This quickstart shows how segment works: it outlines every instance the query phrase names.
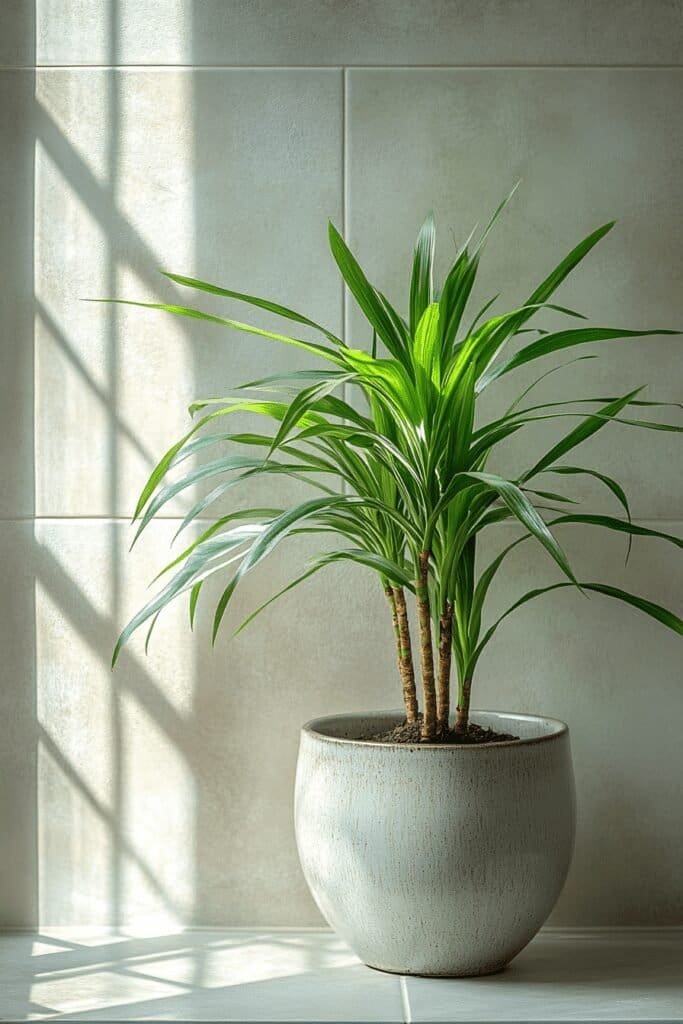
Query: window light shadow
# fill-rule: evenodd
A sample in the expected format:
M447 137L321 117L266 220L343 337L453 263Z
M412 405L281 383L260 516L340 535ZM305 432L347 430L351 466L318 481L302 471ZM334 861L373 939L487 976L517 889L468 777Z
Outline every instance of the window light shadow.
M123 1020L166 1017L177 1019L274 1019L277 1011L316 1005L321 998L331 1006L355 996L354 989L371 977L374 989L396 985L396 979L370 973L333 934L319 929L289 937L276 931L240 932L193 931L138 937L121 932L109 937L105 934L65 939L60 930L45 930L35 936L22 938L23 947L14 964L26 981L26 1004L12 1008L15 1016L32 1013L57 1019L102 1020Z
M151 469L156 464L157 458L147 449L138 436L117 412L110 394L97 382L88 368L79 356L44 304L37 297L35 301L36 314L64 355L79 376L84 385L107 409L113 420L116 432L129 443Z
M73 767L50 733L48 721L40 727L39 741L63 775L105 826L110 837L112 854L122 871L123 860L132 864L142 875L147 885L174 919L180 922L186 921L192 909L178 903L161 883L156 865L146 861L125 837L123 812L113 796L123 788L122 770L123 750L112 761L111 793L108 808L94 793L86 778ZM112 618L96 610L47 547L35 542L35 574L37 582L65 618L74 637L85 643L100 662L109 676L108 656L116 626ZM121 660L117 692L119 699L129 693L160 729L184 764L191 765L193 721L183 717L164 695L150 675L130 652L125 652ZM126 917L125 896L121 885L111 896L110 911L113 923ZM50 807L39 807L39 815L50 815Z
M113 528L108 532L109 548L106 577L102 582L108 593L106 615L92 604L82 589L45 546L35 542L35 580L71 630L76 643L83 642L102 667L109 690L109 718L104 755L112 766L105 802L80 769L75 768L50 730L49 712L40 729L39 743L63 777L105 828L110 840L108 924L121 924L125 915L124 863L133 864L149 888L176 919L188 921L193 907L181 904L162 884L155 866L147 863L126 837L126 815L130 802L124 771L132 741L125 712L131 698L165 739L190 775L192 720L182 717L133 655L125 651L116 674L110 675L108 660L121 622L121 531ZM100 114L104 127L103 172L97 174L84 157L37 96L34 103L35 139L47 158L99 228L105 242L101 296L119 295L121 270L133 269L149 292L175 293L175 288L158 274L158 257L119 206L122 153L122 74L116 70L119 47L119 3L114 0L103 9L103 30L108 43L110 69L97 71L65 69L55 73L55 88L59 87L58 76L96 74L103 83ZM76 351L42 296L36 296L35 312L88 393L93 395L106 413L107 454L106 459L106 508L116 516L120 498L119 439L124 439L149 467L155 460L136 433L121 417L119 396L121 375L119 312L115 306L107 309L103 375L96 377ZM38 805L41 797L35 780L36 827L53 809ZM78 863L69 863L73 885L78 885ZM88 513L88 495L83 495L79 512ZM56 17L49 6L41 13L46 17ZM36 688L40 685L41 665L37 666ZM41 656L51 658L49 649ZM174 793L175 802L184 798Z

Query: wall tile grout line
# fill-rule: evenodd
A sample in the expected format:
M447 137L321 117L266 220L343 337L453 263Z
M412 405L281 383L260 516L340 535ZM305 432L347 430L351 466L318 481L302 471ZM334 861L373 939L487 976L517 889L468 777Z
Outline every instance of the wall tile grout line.
M347 68L342 68L342 193L341 198L342 220L342 228L345 241L350 245L349 232L349 192L348 188L349 180L348 170L349 158L348 130L349 126L348 107L348 79ZM348 293L346 287L342 279L343 309L343 337L346 342L348 327Z
M194 72L282 70L305 71L350 71L359 70L396 71L513 70L618 70L683 71L683 63L660 64L649 63L572 63L557 62L545 64L464 64L350 64L346 65L334 64L236 64L228 65L150 64L87 64L83 63L69 64L10 64L0 65L0 71L26 71L101 70L130 72L141 71L183 71Z
M341 195L340 199L343 236L348 245L347 191L347 159L348 155L347 138L347 77L346 68L342 66L341 71ZM347 308L348 302L347 289L344 281L340 274L340 280L342 303L341 307L342 319L342 339L347 343L347 331L348 323ZM349 399L349 384L345 382L342 386L342 398L346 403ZM347 482L342 477L341 482L342 493L347 494Z

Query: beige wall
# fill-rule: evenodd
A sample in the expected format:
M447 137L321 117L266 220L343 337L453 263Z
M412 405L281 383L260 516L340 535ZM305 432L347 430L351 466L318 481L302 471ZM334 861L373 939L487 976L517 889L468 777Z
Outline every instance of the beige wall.
M207 614L192 636L182 607L161 619L149 658L135 641L112 676L108 659L118 630L140 603L188 503L179 501L130 556L127 518L151 464L186 427L189 400L223 392L256 374L305 363L287 349L138 311L83 304L81 298L115 294L161 301L180 297L156 272L171 269L281 299L365 343L366 333L344 297L326 247L326 218L342 226L378 284L404 298L412 239L427 209L434 208L441 227L441 257L493 208L518 177L524 182L488 249L480 294L503 290L501 302L520 302L554 261L592 227L616 216L619 225L561 295L603 324L681 326L683 148L680 2L532 0L396 2L38 0L3 4L0 38L0 245L2 338L0 356L0 565L2 569L0 728L0 923L6 925L103 923L312 924L320 921L299 873L291 826L291 792L299 724L321 712L397 705L390 630L376 583L357 569L331 571L268 610L253 629L210 650ZM475 704L558 715L572 728L580 811L576 861L553 922L560 925L683 923L682 650L677 638L623 607L564 593L523 610L502 629L481 667ZM680 447L673 435L614 428L587 445L583 459L624 481L637 519L677 533L683 517ZM681 401L681 342L674 338L605 346L600 358L549 379L544 395L619 393L645 382L661 400ZM582 571L681 609L681 572L669 546L637 542L627 568L622 544L588 528L563 537ZM548 560L527 548L511 561L496 605L553 574ZM305 555L293 544L245 587L235 614L269 595ZM584 488L594 507L609 508L604 494ZM512 468L523 450L515 441L509 449Z

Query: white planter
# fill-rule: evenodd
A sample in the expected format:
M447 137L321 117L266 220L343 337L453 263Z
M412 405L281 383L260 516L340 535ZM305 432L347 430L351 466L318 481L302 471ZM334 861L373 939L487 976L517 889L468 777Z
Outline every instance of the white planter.
M469 746L408 745L359 742L358 737L387 730L403 719L399 712L348 714L314 720L303 727L296 775L295 823L298 848L304 875L322 914L365 963L381 970L409 974L459 976L491 973L502 969L531 939L549 915L563 886L571 858L575 828L574 787L567 725L549 718L474 710L472 721L520 736L517 741Z

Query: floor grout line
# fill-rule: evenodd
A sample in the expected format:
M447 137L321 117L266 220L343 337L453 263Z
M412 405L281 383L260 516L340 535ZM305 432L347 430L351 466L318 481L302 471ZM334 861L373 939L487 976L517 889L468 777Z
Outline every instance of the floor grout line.
M412 1024L412 1018L408 988L407 979L404 975L399 978L402 1007L404 1020L404 1024Z
M542 925L535 938L570 939L581 940L585 938L622 938L660 936L667 939L683 937L683 924L660 924L638 925L621 924L605 925L576 924L572 925ZM176 937L191 933L260 934L266 933L320 935L344 943L330 925L281 925L263 924L259 925L199 924L174 924L169 932L164 932ZM76 935L89 933L116 934L127 931L127 937L133 940L145 938L144 934L136 934L133 925L124 923L117 925L95 922L85 924L51 924L45 921L38 925L0 927L0 938L27 935L57 935L68 932ZM410 975L392 975L402 981L406 981L406 988Z

